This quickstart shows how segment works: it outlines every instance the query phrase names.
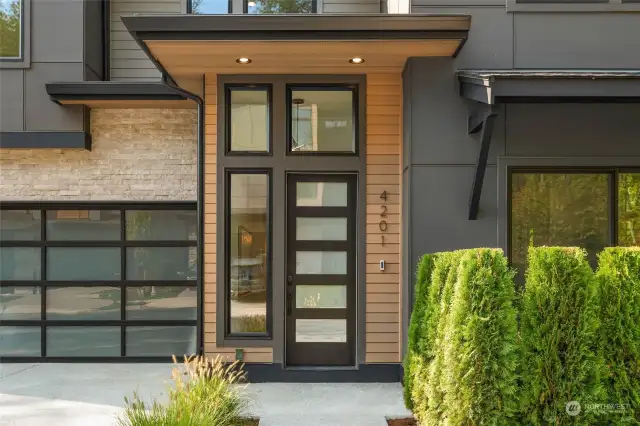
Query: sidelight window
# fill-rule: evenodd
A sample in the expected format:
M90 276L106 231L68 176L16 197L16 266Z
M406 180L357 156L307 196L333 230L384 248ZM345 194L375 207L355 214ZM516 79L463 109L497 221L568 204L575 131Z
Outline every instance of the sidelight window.
M271 192L270 171L257 171L253 172L241 171L228 173L226 236L227 236L227 274L226 293L228 310L227 335L244 336L268 335L270 331L269 295L271 291L270 286L270 230Z

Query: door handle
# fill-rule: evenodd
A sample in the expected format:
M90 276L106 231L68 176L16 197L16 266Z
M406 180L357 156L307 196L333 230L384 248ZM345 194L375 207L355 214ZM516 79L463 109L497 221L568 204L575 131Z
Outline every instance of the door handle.
M293 291L293 278L291 275L287 277L287 314L289 317L292 313Z

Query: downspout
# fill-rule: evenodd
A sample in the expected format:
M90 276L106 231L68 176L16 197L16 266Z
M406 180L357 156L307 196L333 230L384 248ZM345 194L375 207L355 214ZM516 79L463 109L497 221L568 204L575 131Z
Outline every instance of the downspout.
M197 301L197 328L198 332L197 341L199 355L204 355L204 252L204 197L205 193L204 184L204 170L205 148L204 121L205 117L204 113L204 100L199 96L175 85L169 82L170 80L166 74L162 71L162 81L164 85L174 92L188 99L195 101L197 105L197 254L196 281L198 294Z

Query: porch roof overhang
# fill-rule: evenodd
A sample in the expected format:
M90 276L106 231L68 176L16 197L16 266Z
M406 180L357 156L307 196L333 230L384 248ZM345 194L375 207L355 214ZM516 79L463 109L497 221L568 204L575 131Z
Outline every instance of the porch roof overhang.
M479 151L472 183L469 205L469 220L477 219L482 188L489 153L494 121L499 112L497 105L501 103L611 103L640 102L640 70L537 70L533 71L517 70L492 71L487 70L461 70L457 74L460 86L460 95L477 103L470 111L467 120L468 134L481 132Z
M468 15L439 15L423 14L391 15L387 14L359 15L306 14L302 15L138 15L121 17L125 27L163 74L167 76L213 73L224 74L310 73L314 74L334 73L400 72L409 56L456 56L466 39L472 18ZM363 57L364 63L356 65L348 63L352 57ZM250 64L235 63L240 56L252 59Z
M458 74L461 96L474 101L489 105L501 103L526 102L640 102L640 71L634 70L536 70L532 71L524 70L508 70L502 71L480 70L460 70Z
M116 82L112 81L100 82L89 82L52 82L46 84L46 89L52 101L62 105L83 105L94 108L195 108L196 104L161 82Z

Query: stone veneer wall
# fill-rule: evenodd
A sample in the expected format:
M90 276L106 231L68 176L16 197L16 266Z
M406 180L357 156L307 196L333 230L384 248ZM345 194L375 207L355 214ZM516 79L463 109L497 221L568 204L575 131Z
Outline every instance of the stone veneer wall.
M0 201L73 200L79 201L102 200L121 201L128 200L161 201L196 200L197 177L196 160L197 139L196 132L197 125L196 110L188 109L96 109L91 111L92 150L52 149L0 149Z

